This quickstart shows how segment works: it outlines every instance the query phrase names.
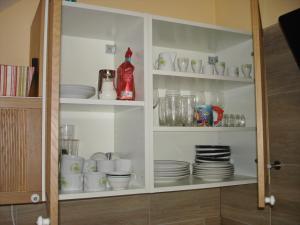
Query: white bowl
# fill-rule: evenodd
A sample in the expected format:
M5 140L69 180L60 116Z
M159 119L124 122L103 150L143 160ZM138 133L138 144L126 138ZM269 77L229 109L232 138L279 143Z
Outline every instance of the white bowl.
M68 85L64 84L60 86L60 96L63 98L81 98L86 99L91 97L95 95L96 91L94 87L90 86L82 85Z
M111 175L107 174L107 178L110 185L113 190L121 190L128 189L129 184L130 180L130 175Z

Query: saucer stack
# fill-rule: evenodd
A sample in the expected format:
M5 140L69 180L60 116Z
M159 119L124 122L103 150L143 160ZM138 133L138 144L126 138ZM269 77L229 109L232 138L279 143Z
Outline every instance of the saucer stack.
M193 173L194 177L200 178L207 181L219 181L230 178L234 175L234 166L230 162L230 157L231 153L230 146L212 145L195 145L196 149L195 162L193 165Z
M156 183L167 182L175 182L178 180L183 179L189 177L190 173L190 165L189 163L184 161L168 160L155 160L154 163L154 178Z

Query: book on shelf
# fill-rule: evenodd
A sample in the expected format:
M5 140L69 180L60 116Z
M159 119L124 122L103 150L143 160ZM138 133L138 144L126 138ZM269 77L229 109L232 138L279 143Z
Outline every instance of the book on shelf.
M6 65L0 64L0 96L18 96L25 97L29 96L30 89L31 87L35 69L33 68L35 67L26 66Z

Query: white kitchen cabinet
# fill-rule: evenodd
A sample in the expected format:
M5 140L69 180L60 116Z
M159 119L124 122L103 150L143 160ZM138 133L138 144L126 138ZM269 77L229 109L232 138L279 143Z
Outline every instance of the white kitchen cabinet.
M52 89L56 90L50 94L52 102L59 105L59 116L50 118L52 122L51 133L52 147L51 154L58 153L58 128L60 124L69 123L76 125L75 137L80 140L79 155L88 158L96 152L115 152L133 161L133 168L137 178L134 185L127 190L86 193L60 194L58 199L63 200L137 194L155 192L176 191L256 183L257 179L256 153L257 139L256 119L259 112L256 109L257 99L264 97L255 95L255 84L257 75L252 70L251 78L212 75L207 72L200 74L193 73L189 67L188 72L168 71L158 70L155 66L159 52L174 51L179 56L185 56L191 59L201 59L206 63L209 57L218 56L219 61L225 61L227 66L239 66L246 63L253 63L252 34L215 26L133 12L62 1L61 18L57 17L50 26L57 30L62 30L48 42L57 47L53 53L61 52L49 64L52 68ZM244 114L246 118L246 127L163 127L158 124L157 112L153 108L153 89L158 89L162 96L166 89L211 92L220 91L224 93L225 101L225 113ZM199 144L214 145L231 145L232 157L235 167L235 176L231 179L220 182L205 182L192 176L174 183L154 183L153 160L182 160L193 163L195 155L194 146ZM129 46L133 52L132 62L135 68L136 101L100 100L95 96L90 99L80 99L60 98L56 96L60 84L80 84L98 87L98 73L100 69L116 69L124 60L124 55ZM111 53L106 49L113 47L117 50ZM52 114L56 110L52 105ZM56 6L55 12L60 13ZM55 163L55 159L50 162Z

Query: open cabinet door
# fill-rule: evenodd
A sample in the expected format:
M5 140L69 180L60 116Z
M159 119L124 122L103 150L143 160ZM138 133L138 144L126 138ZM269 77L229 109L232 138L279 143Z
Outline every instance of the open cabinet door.
M58 124L59 116L59 85L60 63L60 41L61 19L61 0L49 0L48 5L48 41L47 64L46 97L46 180L45 184L46 188L46 200L49 219L51 225L58 225L58 137L59 133L58 129L59 123Z
M264 64L263 55L263 39L262 37L263 33L259 5L259 0L251 0L251 10L252 26L253 38L254 60L255 79L256 93L256 106L257 146L257 160L258 182L258 208L265 208L265 199L268 186L268 171L267 167L268 157L268 117L267 106L266 83L265 68Z

